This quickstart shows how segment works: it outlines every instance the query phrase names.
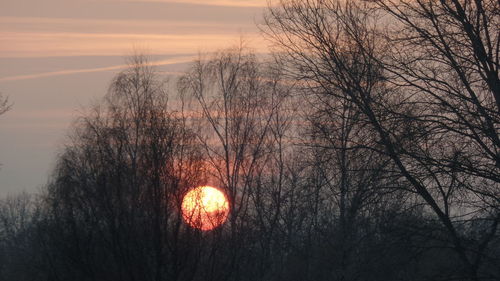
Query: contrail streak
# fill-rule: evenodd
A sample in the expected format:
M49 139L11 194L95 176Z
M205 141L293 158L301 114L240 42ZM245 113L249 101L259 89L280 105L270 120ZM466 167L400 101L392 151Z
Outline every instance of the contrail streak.
M65 75L69 75L83 73L89 73L107 71L124 69L130 65L125 64L120 65L116 65L112 66L95 68L79 69L66 70L47 72L31 74L24 75L20 75L4 77L0 78L0 82L10 81L14 81L32 79L48 77ZM197 56L191 56L187 57L182 57L163 60L149 62L148 65L158 66L163 65L167 65L181 63L185 63L193 61ZM172 72L172 74L180 74L176 73Z

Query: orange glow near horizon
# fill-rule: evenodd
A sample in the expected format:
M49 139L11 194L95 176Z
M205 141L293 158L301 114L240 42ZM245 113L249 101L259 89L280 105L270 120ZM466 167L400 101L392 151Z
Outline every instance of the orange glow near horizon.
M223 224L227 219L229 212L229 203L223 192L216 188L209 186L200 186L191 190L184 196L181 207L184 220L192 227L205 231L211 230Z

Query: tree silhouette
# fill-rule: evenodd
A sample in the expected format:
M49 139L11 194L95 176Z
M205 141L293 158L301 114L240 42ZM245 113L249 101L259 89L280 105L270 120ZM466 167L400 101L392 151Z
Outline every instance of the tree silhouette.
M490 48L486 59L478 45L493 46L498 43L475 42L481 38L487 41L498 37L498 33L489 28L497 20L498 3L484 4L480 1L468 6L467 15L459 16L463 9L458 1L453 1L453 10L446 1L430 1L402 2L379 1L374 4L356 1L284 1L269 10L263 30L282 52L281 58L289 64L291 76L304 81L310 93L320 92L325 97L335 98L355 105L376 138L370 149L390 158L401 176L411 188L407 191L417 194L441 223L448 240L462 262L465 276L473 280L478 280L482 261L491 256L487 252L488 244L497 237L498 219L498 164L497 127L499 115L494 100L498 75L494 61L498 61L498 48ZM478 221L488 221L483 235L476 237L478 243L471 243L458 230ZM387 31L380 27L384 24L381 17L390 15L404 24L396 25ZM477 16L475 34L471 33L469 20ZM464 46L459 43L462 37L469 39ZM467 199L478 196L479 201ZM466 68L466 77L461 76ZM470 210L465 215L464 208Z
M114 77L106 95L74 121L66 146L61 149L48 183L39 195L19 195L0 200L0 280L180 280L302 281L475 280L496 280L500 278L500 223L498 70L499 34L499 2L492 0L341 1L337 0L278 0L268 8L262 30L275 47L271 56L260 56L242 45L198 57L180 77L165 79L143 54L128 58L128 66ZM193 221L203 220L201 212L182 213L187 196L198 186L216 186L228 200L224 210L207 219L218 226L204 228ZM0 114L11 108L6 98L0 97Z
M12 106L13 105L9 104L8 97L3 97L3 95L4 94L0 93L0 115L1 115L10 110Z

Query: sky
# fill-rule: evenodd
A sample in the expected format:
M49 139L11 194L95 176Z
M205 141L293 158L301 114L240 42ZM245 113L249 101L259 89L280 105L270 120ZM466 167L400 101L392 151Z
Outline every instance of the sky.
M112 78L124 67L125 57L137 50L147 53L163 72L182 72L199 53L207 53L238 44L242 36L256 52L266 52L266 44L260 35L256 23L260 22L267 0L0 0L0 92L8 96L13 105L12 110L0 117L0 197L21 192L37 192L46 184L57 157L67 141L72 121L81 114L87 107L105 94Z

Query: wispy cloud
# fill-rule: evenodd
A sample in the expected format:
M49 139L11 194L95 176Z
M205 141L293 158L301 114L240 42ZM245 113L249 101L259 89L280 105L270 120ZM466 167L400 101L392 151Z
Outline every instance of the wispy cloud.
M60 18L80 18L138 20L165 19L183 21L201 21L237 24L245 24L261 14L265 5L266 7L267 0L92 0L73 0L69 1L57 0L1 0L0 5L0 16L35 17Z
M54 76L69 75L75 74L88 73L108 71L114 71L124 69L129 65L123 64L121 65L116 65L112 66L95 68L77 69L73 69L56 71L32 74L3 77L0 78L0 82L10 81L14 81L32 79L48 77ZM197 57L193 56L186 56L184 57L179 57L170 59L154 61L151 62L150 65L158 66L175 64L191 62ZM179 73L168 73L171 74L181 74Z
M139 34L117 33L82 33L60 32L0 32L0 57L40 57L61 56L122 55L127 54L132 46L140 46L150 50L152 54L161 54L178 55L213 51L237 43L241 35L236 34ZM262 50L265 46L264 41L257 33L252 33L243 35L249 41L257 46Z
M117 19L103 19L59 18L35 17L18 17L0 16L0 32L56 32L87 33L134 33L173 34L223 34L234 33L240 30L248 32L258 30L253 22L249 22L244 24L240 24L236 27L226 23L222 23L201 21L157 20L149 20L143 19L139 20L129 19L125 20Z
M217 6L236 7L267 7L267 0L109 0L107 1L128 2L150 2L173 3L190 4L205 5Z

